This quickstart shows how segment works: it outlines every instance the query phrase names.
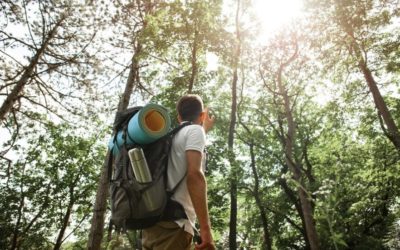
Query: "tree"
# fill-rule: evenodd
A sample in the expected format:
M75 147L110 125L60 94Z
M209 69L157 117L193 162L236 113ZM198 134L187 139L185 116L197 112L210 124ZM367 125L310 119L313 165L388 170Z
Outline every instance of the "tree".
M1 226L3 235L2 246L8 246L12 249L29 248L49 248L52 244L54 249L60 249L61 244L72 234L65 235L66 230L71 224L71 217L81 221L70 231L74 232L87 219L87 215L91 206L90 201L94 194L93 184L96 180L95 168L98 164L101 150L97 145L96 137L83 138L71 133L72 129L65 125L53 125L48 125L44 130L37 131L38 137L31 137L25 132L24 136L29 137L27 148L22 150L24 157L13 164L12 173L5 183L1 183L2 197L2 202L7 205L0 208L5 217ZM58 230L58 237L54 244L50 239Z
M120 112L126 110L129 104L134 88L140 88L140 77L139 70L141 67L140 60L143 54L142 53L141 33L145 31L147 24L146 20L156 6L157 2L148 1L142 2L138 1L137 4L131 2L124 6L126 7L124 15L115 17L118 21L130 28L135 28L130 32L134 32L128 41L132 47L133 53L129 66L129 72L124 91L118 105L117 112ZM103 164L98 186L95 203L93 209L93 215L87 248L90 249L100 249L102 239L104 230L104 222L106 210L108 193L108 184L110 176L108 176L108 167L111 151L108 150ZM126 20L130 20L131 18L137 22L135 23L125 23Z
M206 61L206 54L211 51L215 51L220 47L223 33L222 22L220 18L222 6L222 1L218 0L196 1L183 1L163 2L150 20L150 27L147 32L148 34L146 41L146 45L152 48L150 56L156 59L155 63L160 65L152 73L155 75L164 72L157 81L163 81L163 83L153 83L161 89L175 88L175 96L179 97L184 93L198 93L202 91L206 82L209 78L209 73L205 71ZM165 100L166 103L175 102L177 98L173 98L170 100ZM168 82L172 82L172 85L168 86Z
M239 63L241 51L241 36L239 15L240 13L241 2L242 1L238 0L237 3L235 23L236 29L236 34L235 45L234 50L232 56L232 67L233 75L231 87L232 94L231 95L231 110L229 130L228 139L228 148L229 160L231 169L230 178L230 191L231 205L230 209L229 246L230 250L237 249L237 242L236 238L237 232L237 183L238 179L237 174L237 165L235 161L234 150L234 138L236 122L237 110L237 91L238 73Z
M262 224L263 230L263 244L262 242L263 249L270 250L272 249L272 241L270 232L269 227L269 223L267 214L267 210L263 202L260 184L260 176L257 169L257 164L255 150L256 144L253 138L255 137L248 126L242 122L239 124L244 128L248 135L249 139L247 140L240 138L249 148L250 152L250 165L252 173L254 180L254 187L250 191L255 200L255 201L260 213L260 219Z
M62 100L74 99L79 100L85 99L74 94L76 89L89 86L89 73L94 70L90 66L95 63L87 49L94 37L95 32L87 29L91 26L82 22L80 15L76 15L74 10L78 9L90 21L91 9L79 3L70 1L62 2L43 1L37 2L27 1L20 1L13 3L7 1L2 4L2 10L6 17L1 24L3 27L0 33L0 41L3 46L0 52L5 56L0 62L2 67L0 94L4 98L0 107L0 121L6 122L9 114L14 114L14 124L18 124L16 120L16 112L34 119L30 112L35 108L47 112L52 112L62 118L62 114L58 111L60 107L72 114L79 113L79 109L74 109L73 105L67 105ZM15 31L15 27L23 27L22 34ZM68 88L73 89L68 92Z
M316 141L310 150L312 154L310 160L321 166L330 166L318 168L318 174L321 178L321 187L317 190L316 216L319 223L319 232L323 241L322 245L323 249L361 249L366 248L385 249L384 242L390 230L393 218L389 208L394 208L391 195L396 196L395 186L399 184L392 171L397 171L397 152L381 134L379 126L375 126L373 122L376 118L374 108L367 105L368 101L360 102L358 107L353 107L345 100L337 100L328 104L323 110L325 123ZM348 122L351 117L359 117L361 120L354 124Z
M285 167L289 169L292 175L293 181L296 186L300 207L297 208L302 219L310 249L319 249L319 242L314 220L312 199L306 184L306 180L313 181L311 165L308 164L306 152L299 152L300 144L305 138L299 138L298 127L300 123L300 118L296 119L298 99L303 87L301 85L303 78L308 77L304 72L305 57L301 57L299 50L301 38L298 34L290 31L286 33L283 32L277 35L275 40L271 41L271 46L266 47L262 56L275 63L267 62L265 59L260 62L260 76L264 83L264 87L272 96L272 100L275 106L274 109L276 125L270 121L269 124L272 126L281 145L284 158ZM287 192L291 193L286 184L282 181ZM307 165L307 170L303 170L303 165Z
M400 120L398 91L399 69L399 32L396 25L400 12L396 0L373 0L353 1L341 0L307 1L305 17L285 26L263 42L255 34L260 26L252 14L252 1L193 0L183 1L146 0L90 1L88 7L77 1L5 1L0 1L0 109L7 106L0 131L0 245L10 249L89 249L134 247L137 232L121 235L111 234L106 238L108 228L104 223L108 210L108 154L104 148L107 140L101 131L110 131L115 113L148 102L157 102L168 108L173 122L176 116L175 105L179 97L187 93L200 94L217 118L215 127L209 135L207 174L210 216L214 238L218 249L382 249L396 248L398 239L400 171L396 132ZM207 65L210 54L218 57L218 69L208 69ZM98 185L95 205L92 200L94 196L94 185Z
M382 62L388 65L392 62L380 61L385 58L380 48L385 47L389 48L398 43L386 37L390 37L390 27L398 14L397 1L378 1L372 0L355 2L338 0L330 1L308 1L310 11L319 24L316 28L321 35L319 37L328 42L330 47L326 49L327 45L323 46L322 50L330 50L335 49L337 56L333 58L334 63L343 62L343 66L349 69L358 68L362 74L372 96L378 115L382 130L385 135L392 143L399 152L400 148L400 133L392 114L387 104L382 95L376 79L382 70Z

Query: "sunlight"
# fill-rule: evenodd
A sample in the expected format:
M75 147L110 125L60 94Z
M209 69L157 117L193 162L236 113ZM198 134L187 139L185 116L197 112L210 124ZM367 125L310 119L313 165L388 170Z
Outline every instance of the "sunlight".
M295 18L300 16L302 12L303 5L301 0L254 0L254 5L257 18L259 19L262 27L262 39L268 37L275 31L280 28L284 25L289 23Z

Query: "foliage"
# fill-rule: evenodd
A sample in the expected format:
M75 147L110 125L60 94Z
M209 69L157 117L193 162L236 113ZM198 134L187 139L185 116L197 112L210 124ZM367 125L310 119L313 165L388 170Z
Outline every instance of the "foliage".
M58 20L61 24L32 71L0 128L0 246L12 249L53 249L60 234L64 249L86 249L89 222L108 135L120 95L134 72L135 76L131 98L127 101L134 106L154 101L168 107L174 126L176 122L175 104L179 97L189 92L201 95L205 104L217 118L214 128L208 135L208 157L207 172L209 207L214 238L218 249L225 249L229 247L230 186L232 165L236 170L238 213L237 246L242 249L267 249L265 235L269 235L272 249L310 249L302 207L301 192L306 195L311 207L310 214L316 229L320 249L395 249L399 247L400 195L400 155L385 134L385 127L359 66L365 65L371 72L395 123L400 126L399 71L399 15L398 0L347 1L343 0L304 1L303 18L281 28L262 43L257 38L259 23L253 15L252 1L241 1L239 29L241 41L237 90L238 104L234 147L235 161L230 163L228 143L235 44L235 1L208 0L87 1L7 1L0 2L0 100L2 104L27 69ZM104 237L101 247L111 249L133 248L137 238L134 231L126 235L113 235L110 240ZM218 68L207 68L210 54L218 58ZM289 141L289 128L293 124L294 141ZM289 158L286 145L292 143ZM297 177L292 165L299 169ZM18 33L16 27L24 32Z
M19 150L20 157L12 167L6 179L1 182L1 207L2 223L1 227L3 246L13 246L19 248L47 248L53 244L54 233L59 231L64 221L67 207L71 206L71 214L68 218L70 227L68 233L73 232L77 235L83 232L88 220L92 205L91 201L95 191L95 184L98 177L97 170L104 150L96 142L97 138L79 136L76 129L66 125L57 125L51 124L40 130L36 130L38 137L29 138L29 133L23 133L28 139L26 148ZM5 166L1 165L1 170L5 171ZM64 234L63 239L71 235Z

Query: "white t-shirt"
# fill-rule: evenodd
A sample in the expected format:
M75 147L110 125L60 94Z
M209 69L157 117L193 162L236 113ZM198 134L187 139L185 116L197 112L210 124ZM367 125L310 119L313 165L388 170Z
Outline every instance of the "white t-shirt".
M168 189L172 190L184 175L185 177L179 185L172 197L172 199L180 203L184 207L188 220L182 219L175 221L179 226L184 227L185 231L193 235L196 217L195 211L187 187L187 176L186 178L187 169L186 150L193 150L203 153L206 142L205 132L202 126L197 124L195 125L189 125L183 128L174 136L168 164ZM202 161L202 166L201 171L205 172L205 161L203 156Z

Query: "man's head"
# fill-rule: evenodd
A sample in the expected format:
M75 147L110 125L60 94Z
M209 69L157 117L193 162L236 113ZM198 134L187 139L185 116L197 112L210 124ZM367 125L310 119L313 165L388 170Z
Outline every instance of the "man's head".
M177 110L179 118L182 121L186 121L197 122L198 118L200 123L202 121L203 107L203 102L200 96L189 94L191 95L186 95L180 98L177 104Z

